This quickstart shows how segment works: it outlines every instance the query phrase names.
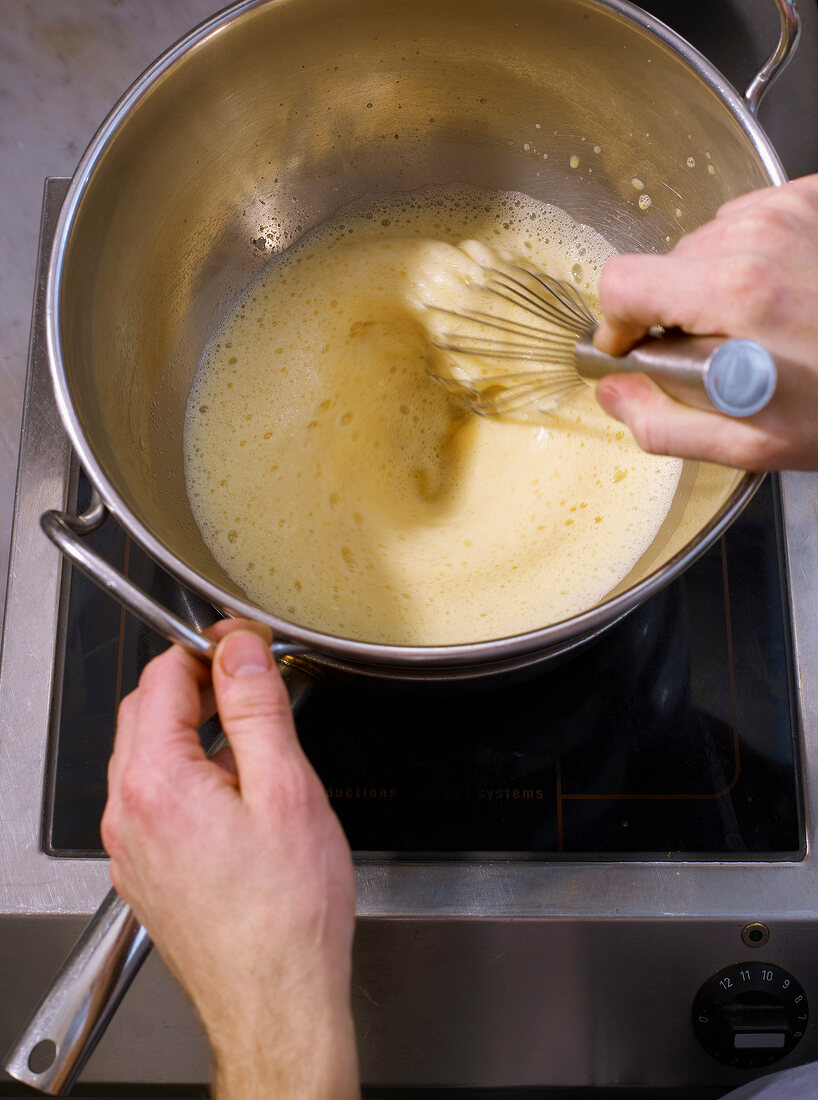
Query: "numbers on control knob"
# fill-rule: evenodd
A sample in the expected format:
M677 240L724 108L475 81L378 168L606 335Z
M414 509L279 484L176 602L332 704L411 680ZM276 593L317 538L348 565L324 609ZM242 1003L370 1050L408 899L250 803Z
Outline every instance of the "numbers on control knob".
M722 1063L744 1068L763 1067L785 1057L802 1038L808 1024L808 1008L805 992L795 978L776 964L753 962L732 965L709 978L698 991L693 1003L692 1021L695 1034L704 1048Z

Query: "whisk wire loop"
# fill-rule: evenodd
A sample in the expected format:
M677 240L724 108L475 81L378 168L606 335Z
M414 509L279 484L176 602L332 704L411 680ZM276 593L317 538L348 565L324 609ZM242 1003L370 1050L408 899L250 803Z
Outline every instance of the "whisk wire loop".
M433 344L441 350L482 358L486 358L541 363L546 357L549 365L574 365L574 355L572 347L551 350L543 347L542 343L534 344L516 344L488 338L471 340L459 339L455 342L436 340Z
M533 408L541 404L541 411L549 411L572 394L583 388L584 384L574 369L558 370L549 371L547 378L541 371L528 371L478 378L449 377L435 374L430 376L467 404L470 409L479 415L508 415L524 408Z
M595 327L596 322L580 292L568 284L559 282L542 273L536 273L524 268L516 269L529 278L534 287L509 270L494 267L486 270L490 277L485 285L507 301L525 310L540 319L545 317L563 331L570 331L571 322L580 327L574 338L579 339Z
M532 337L540 341L545 334L542 324L530 325L511 318L498 316L484 311L471 309L456 310L434 306L425 307L439 316L448 316L460 321L466 320L478 325L525 338ZM573 346L576 338L564 327L552 333L548 333L549 340L569 346Z
M535 363L540 369L486 376L464 374L461 370L445 376L435 372L431 375L477 414L488 416L549 412L586 385L576 371L575 344L594 330L596 322L579 290L526 267L496 265L484 268L483 280L471 285L472 292L508 303L513 309L499 314L475 301L476 308L455 309L426 305L431 314L444 323L433 335L432 344L441 351L487 360Z

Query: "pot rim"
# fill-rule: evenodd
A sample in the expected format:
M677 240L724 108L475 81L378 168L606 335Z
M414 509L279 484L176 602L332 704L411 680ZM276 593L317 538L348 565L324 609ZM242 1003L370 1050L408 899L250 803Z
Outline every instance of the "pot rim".
M82 466L112 515L165 570L223 611L269 624L276 638L309 648L311 657L323 654L353 665L450 667L491 664L572 645L585 636L593 636L674 580L721 536L758 489L765 475L746 473L712 520L677 554L641 582L575 616L522 634L454 645L398 646L346 638L297 625L264 611L247 600L229 594L190 568L146 527L117 494L84 433L69 388L63 355L59 305L67 250L78 209L97 162L129 113L170 68L233 20L277 0L240 0L192 29L153 62L123 94L95 134L77 166L59 216L48 267L45 301L46 340L50 370L60 416ZM626 0L585 0L593 7L614 13L647 31L685 61L726 105L751 142L773 184L785 183L787 177L772 144L750 111L747 101L703 55L673 30Z

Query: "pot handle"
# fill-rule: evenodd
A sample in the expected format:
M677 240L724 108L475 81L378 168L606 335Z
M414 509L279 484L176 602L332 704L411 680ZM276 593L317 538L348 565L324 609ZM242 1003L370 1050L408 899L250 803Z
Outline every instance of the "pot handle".
M129 987L152 948L152 941L125 901L111 888L44 995L6 1059L5 1071L19 1081L48 1094L58 1096L68 1093L96 1047ZM315 679L303 669L285 663L281 668L293 709L296 713L314 685ZM226 742L221 734L209 748L209 756Z
M99 528L107 517L107 510L95 488L87 509L77 516L55 510L45 511L40 520L43 531L67 558L93 581L144 623L172 642L179 644L195 656L211 659L216 648L215 644L167 609L99 555L82 538ZM271 651L275 659L308 654L309 646L282 640L272 642Z
M776 48L748 86L745 93L745 99L751 113L756 116L761 102L766 93L790 61L799 39L801 31L801 20L797 8L796 0L775 0L780 19L780 36Z
M131 983L151 949L153 943L125 901L112 888L98 908L6 1058L5 1071L20 1082L51 1095L64 1095L69 1091L100 1040ZM210 659L216 646L152 598L82 542L82 537L101 526L108 512L95 490L87 510L76 516L52 510L41 516L42 528L69 560L146 624L195 655ZM286 662L279 665L295 714L310 692L316 679L303 668ZM306 652L307 647L281 641L270 646L276 659ZM222 734L207 749L210 756L226 743Z

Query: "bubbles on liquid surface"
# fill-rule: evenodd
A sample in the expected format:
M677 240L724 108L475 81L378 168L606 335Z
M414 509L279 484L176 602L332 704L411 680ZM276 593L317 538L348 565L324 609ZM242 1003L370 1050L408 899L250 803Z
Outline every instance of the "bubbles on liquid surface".
M188 400L185 433L186 480L193 515L217 560L258 605L294 621L348 636L404 644L455 644L530 630L592 605L616 584L649 544L673 496L679 467L676 461L643 456L620 428L601 413L589 388L549 424L537 426L471 417L425 374L429 347L404 296L447 276L440 243L481 239L579 285L594 305L597 278L612 249L602 238L555 208L515 193L496 194L461 188L372 200L341 214L273 260L228 313L205 351ZM627 478L613 481L615 467L627 469Z

